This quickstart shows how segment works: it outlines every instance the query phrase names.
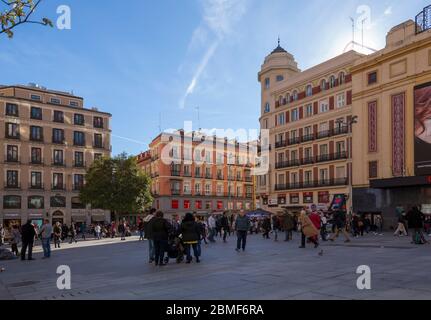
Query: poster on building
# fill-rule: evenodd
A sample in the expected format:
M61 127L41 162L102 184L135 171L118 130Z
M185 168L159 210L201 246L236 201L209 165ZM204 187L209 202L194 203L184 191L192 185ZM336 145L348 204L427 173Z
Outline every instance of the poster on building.
M420 176L427 175L431 175L431 83L428 83L415 87L415 95L414 93L415 101L415 175Z

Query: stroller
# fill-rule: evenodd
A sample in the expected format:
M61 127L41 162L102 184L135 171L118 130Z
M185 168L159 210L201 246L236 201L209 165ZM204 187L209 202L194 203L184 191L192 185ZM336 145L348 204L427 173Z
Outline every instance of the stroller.
M179 235L175 234L172 234L169 236L167 250L167 255L164 260L164 263L168 263L170 258L171 259L176 259L176 263L181 263L184 259L184 254L185 252L182 240Z

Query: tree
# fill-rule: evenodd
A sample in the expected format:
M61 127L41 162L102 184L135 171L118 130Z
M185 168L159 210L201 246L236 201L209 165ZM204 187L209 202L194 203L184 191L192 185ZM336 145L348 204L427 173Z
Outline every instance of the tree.
M22 24L28 24L26 23L37 24L53 27L52 21L47 18L43 18L39 21L33 20L30 19L42 0L0 0L0 34L4 33L10 38L12 38L14 34L13 29Z
M102 158L95 161L89 169L86 176L86 183L80 193L80 198L83 203L91 204L92 208L96 208L113 211L116 213L128 213L141 211L151 205L153 200L150 188L151 184L151 180L142 170L137 164L135 157L129 157L124 153L114 158Z

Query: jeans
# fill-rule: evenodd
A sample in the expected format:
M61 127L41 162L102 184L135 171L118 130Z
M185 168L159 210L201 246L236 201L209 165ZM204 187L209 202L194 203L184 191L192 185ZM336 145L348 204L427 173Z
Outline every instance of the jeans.
M96 232L96 237L99 241L101 239L100 234L100 232Z
M139 231L140 236L139 240L141 241L142 240L143 242L144 238L144 231L142 230Z
M61 244L60 240L60 236L58 236L54 235L54 244L56 249L57 247L60 248L60 242Z
M25 255L28 247L28 259L31 260L32 258L33 241L30 242L22 241L21 258L21 260L25 260Z
M155 261L156 265L161 264L163 264L164 254L166 250L167 246L167 240L154 240L155 256Z
M44 255L44 257L49 258L51 253L50 240L50 238L42 238L42 244Z
M285 241L293 240L292 239L292 235L293 237L292 230L285 230Z
M305 247L306 243L306 241L307 237L306 237L304 233L301 232L301 247ZM309 237L311 238L308 238L313 244L317 245L318 242L317 241L314 237Z
M223 235L223 241L226 241L226 238L229 231L229 228L228 227L224 227L223 230L224 234Z
M238 250L242 247L243 250L245 250L246 244L247 235L247 231L237 231L237 250Z
M209 234L208 239L210 242L214 242L215 240L214 241L215 232L215 228L209 228Z
M278 229L273 228L275 229L273 229L274 235L275 238L273 239L276 241L278 241Z
M11 246L11 249L13 253L17 256L19 255L18 247L17 243L13 243Z
M149 247L149 259L151 260L155 260L155 253L154 240L150 239L148 239Z
M197 249L198 257L202 256L201 255L201 250L202 252L201 248L201 244L202 240L199 240L197 244Z
M196 259L199 259L200 254L199 251L198 247L199 243L196 243L192 244L185 244L184 246L187 258L187 261L192 261L191 251L191 247L193 247L193 253Z

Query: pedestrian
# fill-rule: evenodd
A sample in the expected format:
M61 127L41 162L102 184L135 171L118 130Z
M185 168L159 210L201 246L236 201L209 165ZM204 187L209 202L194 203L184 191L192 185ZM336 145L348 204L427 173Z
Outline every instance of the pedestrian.
M54 231L53 239L54 237L54 244L55 248L60 248L61 237L62 233L62 229L60 223L61 222L56 222L54 226L53 233Z
M53 232L53 228L49 220L50 219L46 219L45 218L44 223L39 231L39 235L41 236L42 242L42 246L44 255L43 259L45 259L50 258L51 254L51 249L50 245L51 239Z
M111 230L111 238L115 238L116 236L116 230L117 230L115 222L112 222L110 230Z
M155 253L153 236L152 225L153 222L155 217L154 214L156 211L156 209L152 208L149 214L145 217L143 222L144 226L144 233L145 239L149 240L148 241L149 247L149 263L153 263L155 259Z
M21 235L19 229L17 225L13 225L12 228L12 234L11 249L13 253L17 256L19 256L18 246L21 241Z
M68 224L64 224L62 227L62 231L61 240L63 241L67 240L69 233L69 227L66 225Z
M32 256L32 252L33 248L34 240L37 234L31 220L27 220L26 225L25 223L22 227L22 243L21 256L21 260L26 260L25 257L28 248L28 260L35 260Z
M2 246L4 244L5 232L3 224L0 223L0 246Z
M227 217L227 213L225 212L224 211L222 218L221 216L220 223L221 227L223 230L223 242L226 242L226 238L229 232L229 221Z
M139 224L138 225L138 229L140 237L139 236L139 241L144 241L144 224L143 220L140 220Z
M286 211L283 216L283 229L285 233L285 242L292 240L293 236L294 223L294 219L292 214L290 212Z
M84 223L82 223L80 228L81 234L82 239L85 241L86 240L87 226L85 221Z
M316 249L319 245L317 238L319 232L311 220L307 215L306 211L302 210L299 217L299 223L301 227L301 246L298 248L305 248L306 246L306 241L307 237L310 242L314 243Z
M235 230L237 233L237 246L236 251L240 252L241 247L243 251L245 251L246 245L247 235L250 228L250 221L243 210L241 210L235 221Z
M336 238L338 238L340 232L342 232L345 238L345 243L351 242L350 241L350 239L346 230L346 216L345 212L339 209L335 209L334 211L333 218L335 229L335 231L329 240L333 242Z
M208 219L208 223L209 235L208 240L213 243L216 242L214 238L215 234L216 226L216 221L214 217L214 215L210 215Z
M125 238L126 228L126 224L123 220L123 222L120 222L118 227L118 231L121 235L121 239L122 241L126 240Z
M77 243L77 239L76 238L77 234L75 224L73 223L71 223L71 227L69 228L70 238L70 242L68 243L72 244L72 242L73 242Z
M272 229L274 233L274 241L278 241L278 232L280 228L280 221L278 216L277 215L273 215L272 220Z
M95 227L95 231L96 239L99 240L101 239L101 227L98 223Z
M408 225L409 229L413 229L412 236L412 243L417 244L422 244L424 243L424 239L422 231L423 227L424 220L424 216L422 212L419 210L417 206L413 206L412 208L407 214Z
M374 221L375 227L375 235L379 235L382 236L383 234L383 219L381 215L376 215L375 218L375 223Z
M269 233L271 230L271 221L269 217L266 217L263 222L262 224L263 232L262 236L266 239L270 239L269 234Z
M162 217L164 212L158 211L155 216L154 221L151 223L152 237L153 235L155 254L155 266L165 266L164 259L164 254L167 248L169 234L171 227L168 221Z
M196 263L201 263L199 258L200 254L198 249L198 243L200 239L201 234L200 233L200 227L198 223L196 223L195 219L192 213L187 213L184 218L180 226L180 232L182 236L182 241L183 241L186 254L186 263L191 263L192 259L191 252L191 248L193 248L193 253L196 259Z
M201 230L201 240L202 240L206 243L204 244L208 244L207 239L207 228L205 220L201 217L199 220L199 222Z
M405 227L406 223L406 216L404 212L403 214L399 215L397 226L397 227L394 233L394 236L406 236L408 235L407 231Z
M318 234L320 234L321 224L321 220L320 216L317 212L316 210L316 206L314 204L312 207L312 211L309 216L310 219L313 224L318 231ZM318 241L318 236L319 235L315 236L315 240Z
M322 240L323 241L327 241L327 218L324 212L322 211L319 212L319 213L321 220L321 226L320 233Z
M221 217L217 217L216 220L216 237L222 237L222 228Z

